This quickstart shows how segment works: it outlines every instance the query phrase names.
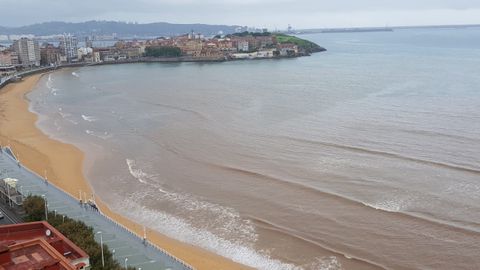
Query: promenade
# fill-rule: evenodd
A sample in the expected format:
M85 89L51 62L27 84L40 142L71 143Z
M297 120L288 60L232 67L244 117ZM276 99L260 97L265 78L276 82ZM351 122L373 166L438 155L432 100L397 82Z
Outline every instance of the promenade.
M8 177L18 179L17 189L26 196L30 194L42 196L46 198L49 211L56 212L57 215L65 215L71 218L83 221L88 225L94 228L94 232L102 232L96 234L96 239L99 243L101 234L103 243L107 244L110 250L114 255L115 259L122 265L132 266L142 270L190 270L192 268L167 253L160 248L149 243L148 238L144 241L143 237L137 236L126 228L112 220L94 208L86 204L80 204L79 200L64 192L47 181L19 164L12 153L9 148L0 148L0 179Z

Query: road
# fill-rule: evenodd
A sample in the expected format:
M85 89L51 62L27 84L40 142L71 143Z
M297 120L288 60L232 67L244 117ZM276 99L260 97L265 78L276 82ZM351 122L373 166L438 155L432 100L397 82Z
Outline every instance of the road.
M12 224L17 223L21 223L21 221L12 211L8 210L8 206L7 208L4 204L0 204L0 210L2 213L4 217L5 218L0 219L0 225Z

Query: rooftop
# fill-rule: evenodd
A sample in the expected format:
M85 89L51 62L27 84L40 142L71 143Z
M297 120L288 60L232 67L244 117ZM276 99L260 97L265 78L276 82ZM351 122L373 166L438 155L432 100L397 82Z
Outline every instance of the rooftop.
M39 238L11 245L10 246L0 245L0 270L8 270L12 269L19 270L35 269L58 270L72 270L81 269L80 267L76 267L70 264L66 258L44 240Z
M41 240L51 247L71 264L73 265L77 265L81 263L88 264L89 256L81 249L64 236L52 226L46 222L42 221L36 222L0 226L0 245L9 248L31 242L31 240ZM27 254L30 251L27 249L22 251Z

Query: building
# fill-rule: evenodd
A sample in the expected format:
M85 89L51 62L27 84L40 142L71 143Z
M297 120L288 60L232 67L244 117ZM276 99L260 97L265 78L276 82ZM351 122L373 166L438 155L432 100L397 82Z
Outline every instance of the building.
M26 38L22 38L18 40L14 40L13 49L18 55L19 63L23 66L40 66L40 61L41 59L40 54L40 50L38 42L34 40Z
M91 38L89 37L85 37L85 47L89 48L93 48L93 42Z
M10 270L17 269L35 269L58 270L86 270L90 269L89 256L81 249L64 236L47 222L42 221L35 222L0 226L0 269Z
M65 34L60 37L60 41L59 46L62 52L62 55L66 57L66 61L70 63L70 62L74 62L77 61L78 46L78 42L76 37L70 34Z
M249 42L246 40L239 40L237 44L237 48L239 52L248 52L249 50Z
M0 66L15 66L19 64L18 55L16 52L9 50L5 50L0 52Z
M62 51L58 48L52 45L52 44L48 44L44 47L40 49L41 61L41 65L47 66L48 65L59 65L62 61Z
M281 56L285 56L292 57L298 55L299 51L298 50L298 46L294 44L290 43L286 43L282 44L278 44L277 47Z
M81 61L89 63L93 62L93 49L90 47L82 47L77 49L77 57L78 61Z
M5 178L0 181L0 198L2 201L7 203L10 208L21 208L23 203L23 197L21 193L22 192L17 189L17 184L18 180L13 178Z

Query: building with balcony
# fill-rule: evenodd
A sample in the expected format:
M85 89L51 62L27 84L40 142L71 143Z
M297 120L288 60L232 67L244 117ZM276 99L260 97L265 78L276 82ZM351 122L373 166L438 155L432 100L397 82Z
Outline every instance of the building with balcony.
M40 52L40 48L38 42L34 40L26 38L22 38L18 40L15 40L13 44L13 50L17 53L19 62L23 66L40 66L40 59L41 61Z

